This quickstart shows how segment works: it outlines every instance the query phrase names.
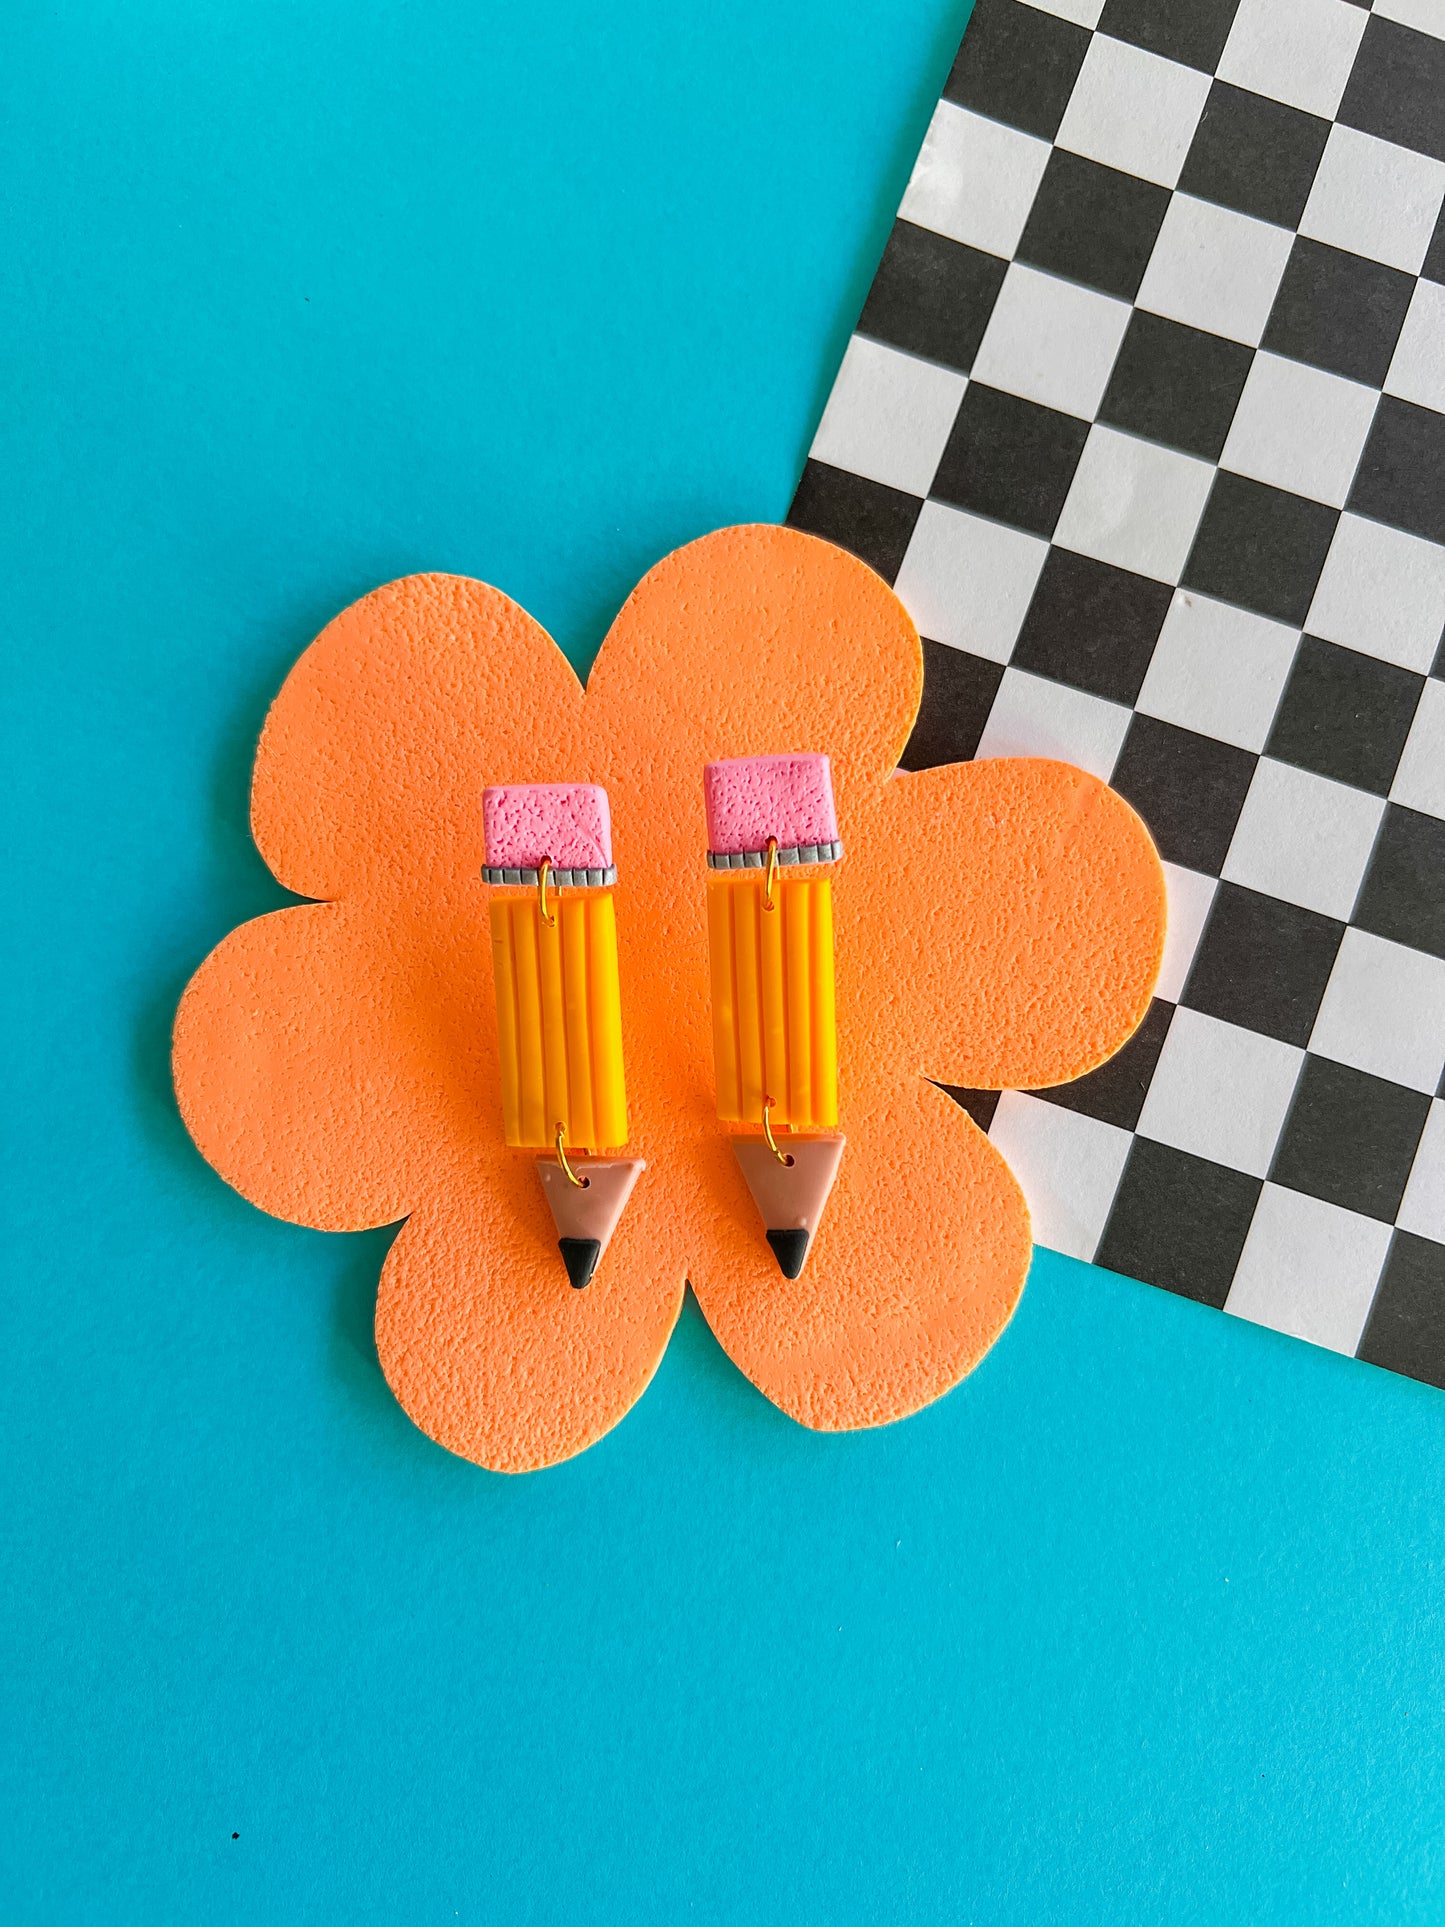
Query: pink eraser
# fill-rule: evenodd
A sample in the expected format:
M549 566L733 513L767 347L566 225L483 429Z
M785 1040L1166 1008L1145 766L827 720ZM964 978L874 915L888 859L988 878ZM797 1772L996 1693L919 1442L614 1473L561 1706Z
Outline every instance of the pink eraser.
M715 854L735 854L765 850L770 837L776 838L780 848L835 845L838 835L828 756L814 752L729 759L706 764L703 773L709 849Z
M482 795L486 864L496 868L535 869L547 858L555 869L607 869L612 863L610 812L606 790L594 784L511 784L486 787Z

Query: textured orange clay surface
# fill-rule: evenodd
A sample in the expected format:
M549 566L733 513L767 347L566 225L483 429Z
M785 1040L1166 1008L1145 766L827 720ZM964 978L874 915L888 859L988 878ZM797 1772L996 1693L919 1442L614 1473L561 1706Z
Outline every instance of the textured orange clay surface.
M259 848L282 884L317 901L239 927L201 965L177 1012L173 1067L183 1116L203 1154L246 1198L288 1220L338 1231L406 1219L382 1271L375 1332L385 1376L416 1424L449 1449L496 1469L526 1470L576 1454L622 1417L654 1373L690 1279L714 1332L741 1369L781 1408L819 1429L876 1425L910 1413L958 1382L995 1340L1020 1296L1031 1244L1019 1186L987 1139L929 1079L977 1087L1046 1086L1094 1069L1142 1019L1160 961L1165 918L1162 870L1142 824L1117 794L1077 769L1046 761L995 761L894 775L921 694L921 645L903 607L880 579L843 551L796 531L757 525L720 531L662 560L635 589L605 641L586 688L526 612L483 583L432 574L390 583L341 613L300 658L269 713L256 758L251 815ZM711 759L802 749L830 755L846 858L834 875L841 1122L849 1147L807 1268L795 1284L782 1279L714 1108L701 766ZM504 1147L482 851L482 786L559 780L603 783L612 803L631 1154L648 1163L592 1285L569 1288L531 1154Z

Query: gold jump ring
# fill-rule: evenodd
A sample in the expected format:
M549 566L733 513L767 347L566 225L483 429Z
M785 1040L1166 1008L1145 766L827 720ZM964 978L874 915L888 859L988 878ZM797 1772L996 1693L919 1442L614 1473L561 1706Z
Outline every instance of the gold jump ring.
M538 885L541 922L548 927L553 927L556 921L555 914L548 914L548 884L552 866L549 858L543 858L538 869Z
M564 1146L565 1126L559 1122L556 1127L555 1146L557 1160L568 1182L578 1188L589 1188L590 1178L577 1176L569 1163Z
M770 836L767 840L767 864L764 894L764 910L773 911L776 907L773 894L778 866L778 842L776 837Z
M795 1161L792 1155L780 1149L775 1139L771 1124L770 1113L773 1106L773 1099L765 1096L762 1115L763 1130L768 1147L780 1164L786 1167L792 1167Z

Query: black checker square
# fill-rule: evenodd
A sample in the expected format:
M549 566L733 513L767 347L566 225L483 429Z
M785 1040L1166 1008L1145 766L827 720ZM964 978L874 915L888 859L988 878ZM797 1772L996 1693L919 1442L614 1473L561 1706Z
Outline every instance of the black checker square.
M1102 422L1207 460L1218 461L1253 359L1252 348L1136 308L1132 314L1098 415Z
M1281 227L1295 228L1303 214L1329 133L1331 122L1262 95L1215 80L1211 89L1180 175L1179 190Z
M1212 74L1218 64L1240 0L1175 0L1174 4L1160 4L1160 0L1107 0L1097 26L1100 32L1143 48L1158 55Z
M1308 238L1296 237L1261 344L1265 349L1377 388L1383 385L1414 290L1415 276Z
M1305 621L1338 520L1338 510L1230 472L1220 471L1216 476L1182 579L1184 586L1300 628Z
M1421 270L1422 278L1438 283L1445 283L1445 204L1442 209Z
M1087 422L973 381L969 384L934 478L931 494L946 503L1048 537L1057 523L1089 432Z
M1185 1006L1301 1048L1307 1045L1344 932L1344 923L1233 883L1220 883L1180 1001Z
M1341 123L1445 162L1445 40L1372 14L1336 116Z
M997 1091L940 1085L941 1089L968 1113L981 1130L988 1133L1002 1093Z
M977 0L942 95L946 100L1050 141L1058 131L1091 38L1088 30L1014 0Z
M1271 1181L1392 1225L1406 1187L1430 1105L1429 1097L1360 1070L1307 1054L1270 1174Z
M1445 959L1445 820L1388 803L1351 921L1374 934Z
M1445 415L1387 394L1380 401L1349 497L1350 510L1445 545Z
M857 326L858 333L968 374L1008 267L1006 261L901 219L895 223Z
M1038 1097L1130 1132L1136 1128L1173 1014L1174 1005L1155 998L1136 1032L1112 1058L1098 1069L1068 1083L1032 1093Z
M899 761L901 769L917 771L973 758L1004 672L1001 665L924 637L924 681L919 711L911 735Z
M1132 718L1110 782L1141 815L1165 860L1215 876L1221 872L1258 759L1253 753L1137 712Z
M1145 1138L1134 1139L1094 1263L1216 1308L1224 1306L1262 1188L1261 1180Z
M788 525L822 537L855 553L891 585L897 577L922 506L922 499L809 458L786 518Z
M1420 1236L1396 1230L1356 1356L1384 1368L1445 1389L1445 1246Z
M1137 293L1171 198L1168 190L1055 147L1050 156L1015 255L1019 260L1125 300L1132 300Z
M1425 683L1424 676L1306 634L1302 639L1265 750L1269 756L1374 794L1388 795Z
M1166 585L1061 548L1050 548L1011 658L1016 666L1132 707L1146 674L1174 592Z

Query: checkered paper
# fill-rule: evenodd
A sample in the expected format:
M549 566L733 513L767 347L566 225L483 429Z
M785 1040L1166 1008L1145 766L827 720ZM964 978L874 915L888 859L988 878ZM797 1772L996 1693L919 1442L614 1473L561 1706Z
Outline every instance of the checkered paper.
M925 638L926 692L905 768L997 755L1057 755L1107 779L1140 810L1167 863L1171 930L1159 994L1135 1039L1101 1071L1056 1091L953 1092L1006 1155L1027 1189L1039 1242L1338 1350L1445 1386L1445 72L1444 0L978 0L814 442L789 520L852 548L895 585Z

